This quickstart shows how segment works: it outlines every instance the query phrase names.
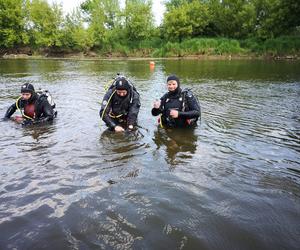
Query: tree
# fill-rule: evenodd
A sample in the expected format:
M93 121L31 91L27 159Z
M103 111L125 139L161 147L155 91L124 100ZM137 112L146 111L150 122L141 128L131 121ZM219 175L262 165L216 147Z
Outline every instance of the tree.
M118 21L120 11L119 2L118 0L88 0L81 4L81 8L86 16L85 17L86 21L88 22L89 26L88 30L93 40L95 47L101 48L108 44L109 38L110 30L114 29L118 24L119 20Z
M177 40L182 41L183 38L194 36L202 35L206 27L209 23L210 19L210 15L208 5L198 0L189 1L179 0L167 2L167 11L164 16L163 31L168 39L173 40Z
M279 36L285 34L289 34L299 26L300 26L300 2L295 0L254 0L255 7L257 19L256 24L256 29L255 35L259 37L264 39Z
M24 28L25 24L25 15L24 8L22 0L1 0L0 3L0 47L9 48L14 47L19 45L23 45L28 43L28 37L25 32Z
M211 19L211 14L210 14L208 5L198 0L192 0L188 5L187 9L187 14L189 18L190 22L192 26L192 35L193 37L197 36L202 35L205 29L209 23Z
M209 0L209 6L210 10L213 16L209 25L211 27L216 31L218 35L233 38L244 38L253 33L255 26L256 18L255 7L252 1L246 0L225 0L221 1L215 0Z
M136 0L126 0L125 5L125 9L123 13L124 19L125 19L124 23L124 27L126 36L129 41L134 42L143 40L147 39L151 37L154 26L154 20L152 12L152 1Z
M168 11L165 13L163 23L163 31L165 35L165 37L169 39L170 40L177 40L181 42L183 38L190 37L193 31L192 25L189 19L187 5L182 5L178 7L170 7Z
M51 7L45 0L32 0L32 2L28 3L29 19L29 31L31 34L32 44L36 47L61 47L62 43L61 44L62 38L62 27L63 19L62 10L62 6L54 3Z
M92 43L92 39L88 32L88 30L84 28L82 15L79 9L75 9L71 14L67 14L67 15L64 22L63 29L62 46L67 49L71 49L77 51L87 50L93 45Z

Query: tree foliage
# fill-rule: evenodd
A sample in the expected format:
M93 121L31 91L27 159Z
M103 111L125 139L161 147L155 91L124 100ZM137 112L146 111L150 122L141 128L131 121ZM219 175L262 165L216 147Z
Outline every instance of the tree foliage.
M264 41L284 35L299 34L300 30L300 1L296 0L173 0L165 1L166 11L163 17L162 23L159 27L155 27L151 0L125 0L125 6L121 6L121 0L85 0L80 6L71 13L64 15L61 4L51 4L46 0L0 0L0 49L6 49L27 46L36 49L42 48L69 51L79 51L98 50L110 53L116 50L128 55L128 49L151 48L152 45L159 46L176 42L180 43L189 38L214 37L223 37L237 39L257 39Z
M147 39L151 36L151 33L154 27L154 22L153 15L151 11L152 5L151 1L135 0L127 0L125 3L125 10L123 11L124 25L124 31L128 40L131 41L138 41L142 40Z
M62 23L63 19L62 10L62 6L57 4L50 6L46 0L32 0L30 4L28 4L29 20L30 20L29 25L29 29L31 37L32 44L37 47L61 47L62 43Z
M28 44L28 37L24 29L25 25L25 13L23 3L25 3L21 0L1 0L0 3L0 47L11 48L21 44Z

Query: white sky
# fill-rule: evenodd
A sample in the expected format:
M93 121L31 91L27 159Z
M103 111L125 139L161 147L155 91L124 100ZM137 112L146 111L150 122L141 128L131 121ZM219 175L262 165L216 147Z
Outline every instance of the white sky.
M159 25L161 23L164 11L165 11L165 8L163 4L163 0L152 0L153 4L152 9L154 15L155 21L156 24ZM71 12L74 8L78 7L84 0L49 0L47 1L51 3L54 2L61 3L63 4L63 8L65 13ZM121 0L121 6L125 6L124 5L125 0Z

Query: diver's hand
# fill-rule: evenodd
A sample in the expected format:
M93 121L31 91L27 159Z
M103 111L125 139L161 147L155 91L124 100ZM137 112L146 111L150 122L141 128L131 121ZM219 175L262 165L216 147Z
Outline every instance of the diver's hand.
M117 126L114 128L115 132L124 132L124 128L120 126Z
M178 118L179 114L178 110L176 110L172 109L171 111L170 109L170 116L173 118Z
M16 117L11 117L11 119L17 123L21 124L24 120L24 118L19 116L14 116Z
M161 105L161 101L159 100L160 101L156 100L153 105L153 108L159 109L160 105Z
M24 126L29 126L34 124L34 122L33 121L28 119L23 119L25 120L21 123L23 127Z

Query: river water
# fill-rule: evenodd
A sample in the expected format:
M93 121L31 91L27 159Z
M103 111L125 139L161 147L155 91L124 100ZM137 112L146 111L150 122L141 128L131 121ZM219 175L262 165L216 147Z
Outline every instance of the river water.
M46 88L51 92L57 104L58 118L54 123L46 126L24 128L11 121L0 121L0 249L299 249L300 239L300 61L284 61L234 60L228 61L158 60L154 69L150 69L148 61L129 60L95 61L63 60L0 60L0 112L2 117L7 108L18 97L21 85L26 82L32 82L36 88ZM107 131L98 114L104 91L104 86L118 71L130 77L140 93L142 105L139 116L139 129L133 133L115 134ZM200 101L202 109L202 119L197 128L190 131L183 130L165 131L157 127L157 118L151 116L152 102L166 92L165 78L169 73L175 73L181 78L182 86L191 88Z

